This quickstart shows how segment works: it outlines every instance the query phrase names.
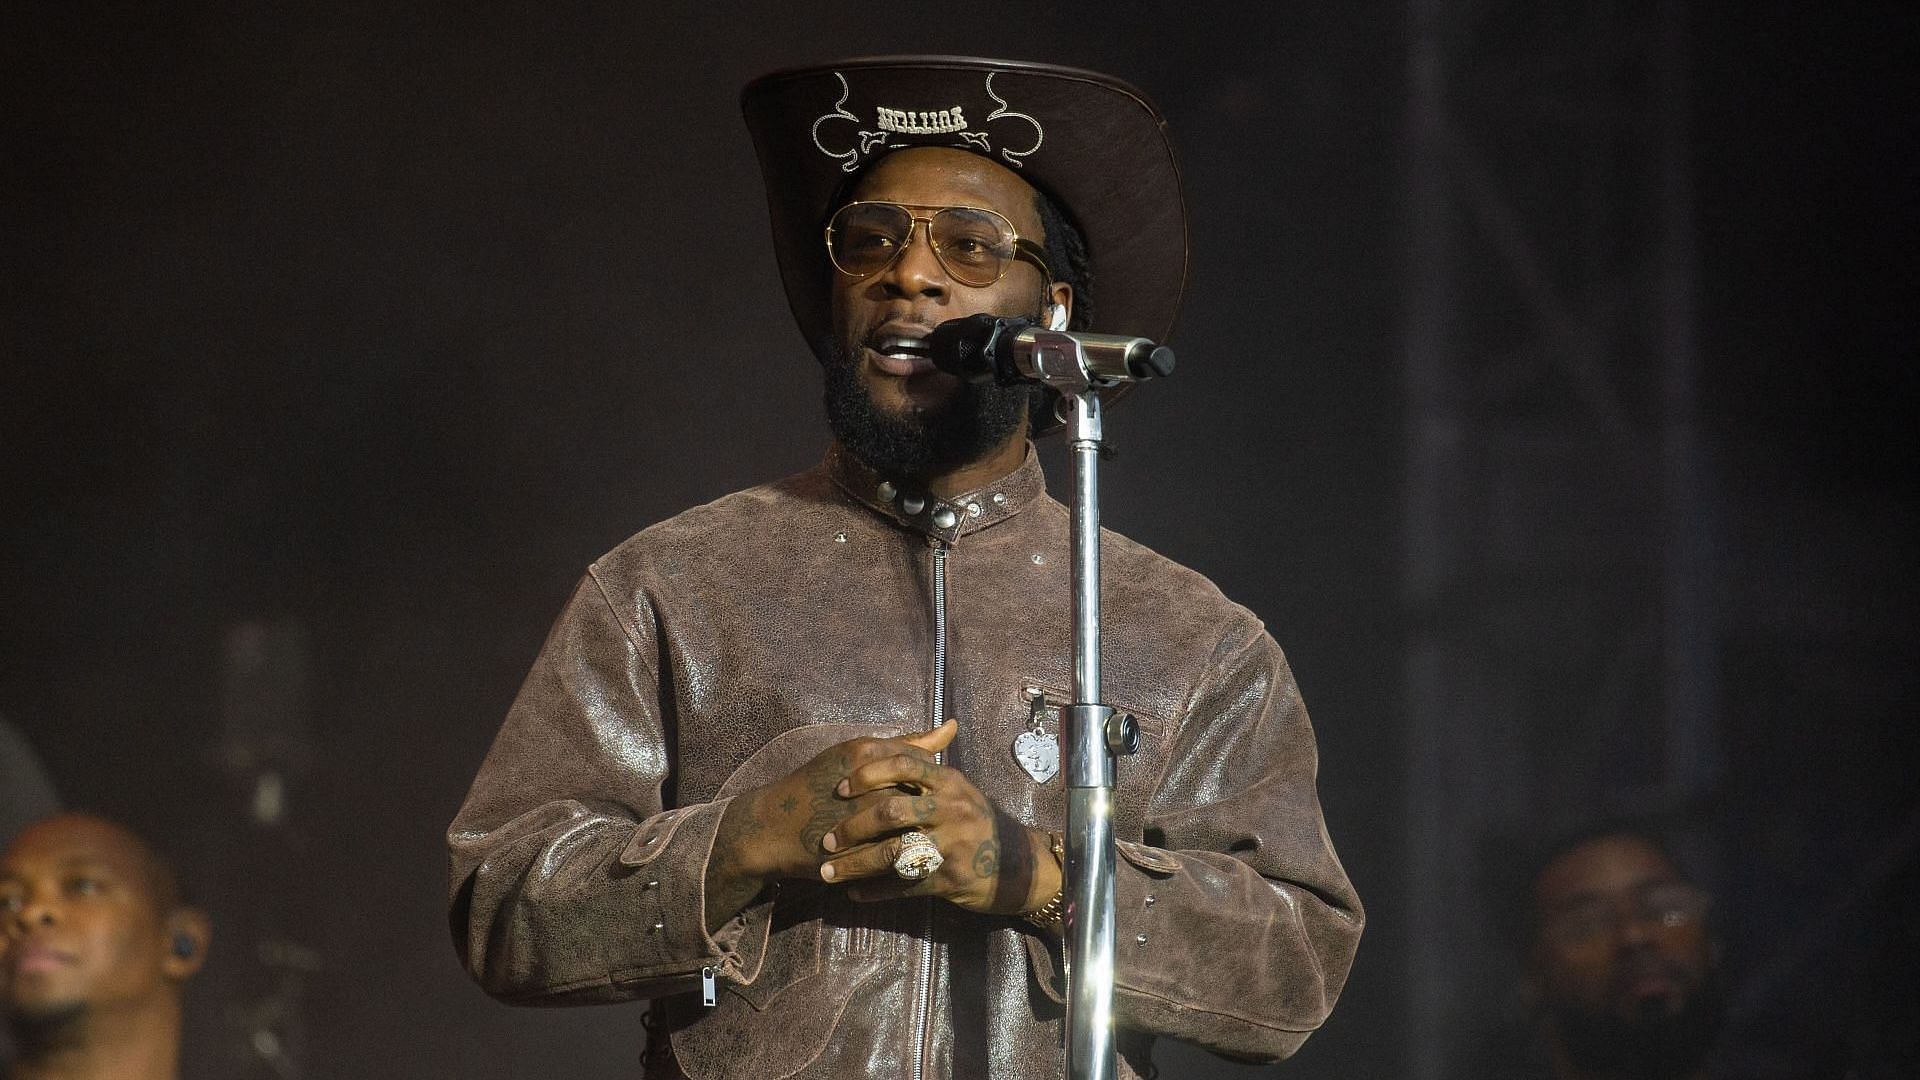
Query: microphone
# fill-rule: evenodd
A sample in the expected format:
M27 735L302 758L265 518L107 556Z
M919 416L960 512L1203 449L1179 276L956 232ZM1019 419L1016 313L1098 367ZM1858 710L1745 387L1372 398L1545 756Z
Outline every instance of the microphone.
M1004 385L1036 381L1070 393L1082 393L1091 388L1161 377L1171 374L1176 360L1172 349L1141 337L1047 330L1030 318L980 314L939 324L925 340L929 355L936 368L971 382L994 381Z

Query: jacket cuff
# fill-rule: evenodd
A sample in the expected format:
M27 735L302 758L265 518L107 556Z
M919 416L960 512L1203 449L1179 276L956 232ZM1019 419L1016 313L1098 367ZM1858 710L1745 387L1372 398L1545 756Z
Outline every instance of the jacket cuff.
M1149 910L1153 907L1152 890L1154 881L1166 878L1180 869L1179 858L1166 851L1126 840L1115 840L1117 856L1115 863L1116 954L1120 954L1131 944L1137 944L1137 939L1122 939L1117 931L1133 922L1128 913ZM1042 993L1056 1004L1065 1005L1068 999L1064 960L1065 941L1023 924L1026 952L1035 981Z
M657 814L639 825L617 859L639 883L633 924L637 932L657 938L648 954L669 958L664 963L613 973L616 983L680 975L697 976L702 968L715 967L720 978L749 985L759 974L770 932L773 890L769 890L712 933L706 927L705 881L718 828L731 797Z

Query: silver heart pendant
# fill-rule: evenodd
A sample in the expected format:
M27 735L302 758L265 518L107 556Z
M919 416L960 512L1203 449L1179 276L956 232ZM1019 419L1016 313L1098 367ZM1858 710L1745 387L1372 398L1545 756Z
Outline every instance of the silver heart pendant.
M1060 762L1059 744L1053 736L1029 730L1020 733L1013 742L1012 750L1015 760L1036 783L1046 784L1058 774Z

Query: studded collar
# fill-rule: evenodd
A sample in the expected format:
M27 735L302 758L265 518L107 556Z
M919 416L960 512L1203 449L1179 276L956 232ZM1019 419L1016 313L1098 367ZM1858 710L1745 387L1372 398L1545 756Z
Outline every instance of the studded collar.
M827 472L852 499L904 527L951 545L961 537L1008 519L1045 495L1044 478L1035 449L1029 442L1022 465L998 480L975 490L946 499L935 498L921 487L883 477L835 442L828 451L825 463Z

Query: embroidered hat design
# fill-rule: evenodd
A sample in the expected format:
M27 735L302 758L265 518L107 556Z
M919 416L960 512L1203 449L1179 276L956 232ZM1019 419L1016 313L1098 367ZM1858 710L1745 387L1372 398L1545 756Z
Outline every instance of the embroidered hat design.
M1088 290L1094 331L1167 340L1180 304L1187 275L1187 220L1180 175L1160 112L1137 89L1106 74L1048 64L961 56L893 56L857 58L771 73L752 80L741 92L742 111L762 169L776 257L791 311L805 341L823 362L834 355L831 309L835 273L822 240L824 227L866 169L887 155L922 147L954 148L1000 165L1049 199L1079 231L1092 266ZM1110 402L1126 389L1124 385L1102 394Z
M1003 144L996 157L1012 168L1023 168L1023 159L1038 151L1045 141L1045 130L1035 117L1015 110L993 88L996 71L984 75L983 92L996 106L975 128L967 114L968 104L959 101L938 109L911 109L875 104L872 130L867 130L861 117L846 109L853 92L843 71L832 72L841 90L831 109L813 121L810 132L813 143L823 154L838 161L841 172L855 173L880 152L920 145L947 145L994 157L993 129L1009 144L1016 137L1032 140L1022 150ZM1005 120L997 130L990 126Z

